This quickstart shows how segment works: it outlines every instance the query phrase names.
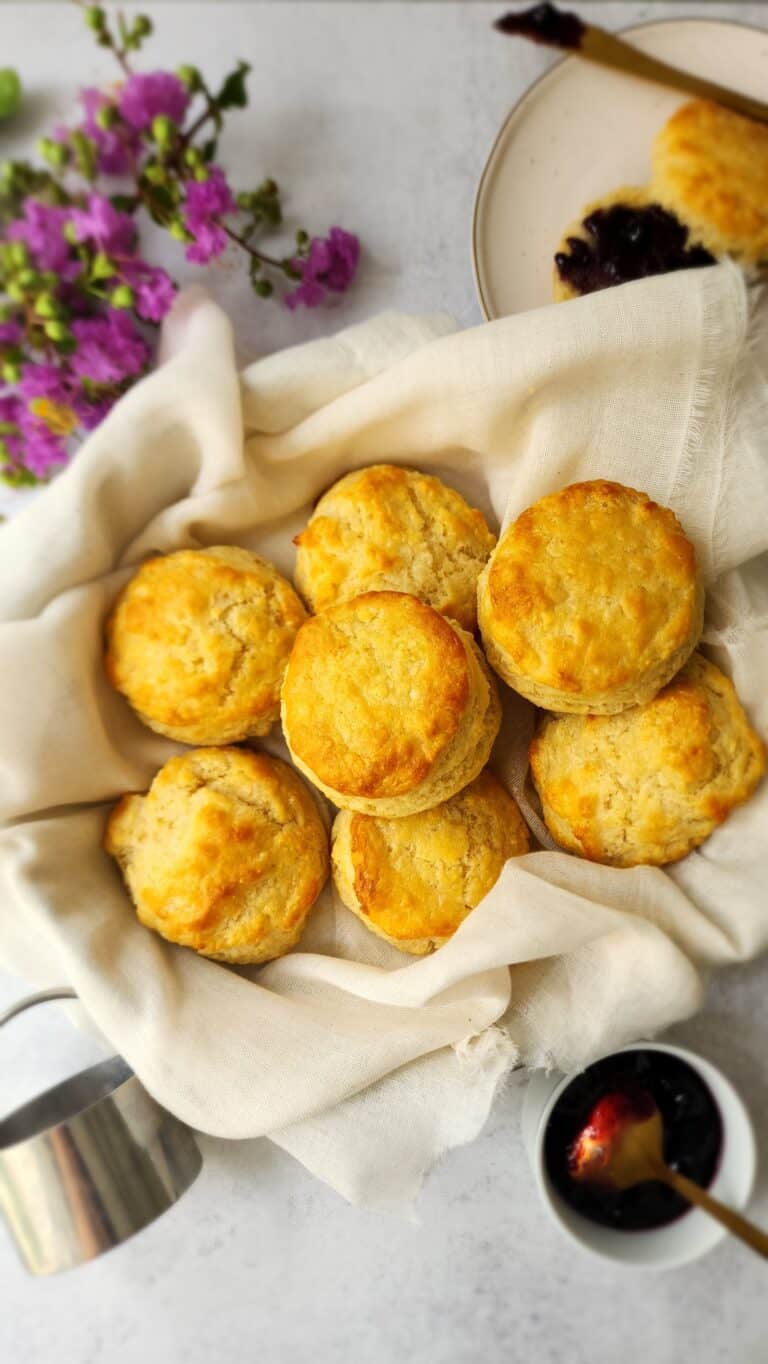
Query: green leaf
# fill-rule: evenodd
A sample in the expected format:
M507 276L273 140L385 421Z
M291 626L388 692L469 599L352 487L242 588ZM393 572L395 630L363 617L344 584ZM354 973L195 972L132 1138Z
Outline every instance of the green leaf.
M240 61L233 72L226 77L219 91L214 97L214 101L219 109L224 109L238 107L247 107L248 99L245 82L251 68L249 63Z
M205 142L200 149L203 159L209 163L215 159L217 148L217 138L212 138Z
M0 469L0 481L12 487L35 486L40 480L27 469L22 466L13 466Z
M115 209L121 212L132 214L139 208L140 200L138 196L123 194L118 194L110 196L110 201Z

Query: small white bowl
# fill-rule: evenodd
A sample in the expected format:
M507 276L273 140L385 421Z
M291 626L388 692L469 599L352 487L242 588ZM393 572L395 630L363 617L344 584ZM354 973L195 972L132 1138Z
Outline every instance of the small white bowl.
M560 1197L550 1181L544 1164L544 1139L550 1116L561 1094L576 1077L537 1072L527 1086L522 1113L522 1135L543 1202L562 1231L583 1248L602 1257L634 1267L655 1269L676 1267L691 1262L713 1248L727 1234L724 1227L696 1208L672 1222L659 1228L637 1231L621 1231L602 1226L581 1216ZM723 1126L723 1145L720 1162L709 1192L734 1209L745 1209L754 1185L757 1162L756 1144L751 1120L742 1101L728 1080L709 1062L684 1048L653 1042L638 1042L608 1055L647 1049L677 1056L690 1065L707 1084L719 1108Z

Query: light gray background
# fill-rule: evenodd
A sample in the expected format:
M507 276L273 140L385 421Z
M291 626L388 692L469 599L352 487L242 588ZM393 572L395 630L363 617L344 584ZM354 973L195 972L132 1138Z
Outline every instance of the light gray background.
M665 1274L628 1272L589 1258L565 1242L543 1214L518 1137L520 1085L514 1082L500 1096L488 1129L474 1145L451 1154L429 1178L417 1209L418 1223L352 1209L267 1141L232 1144L203 1139L206 1166L196 1185L165 1219L127 1245L74 1274L41 1282L27 1278L0 1228L0 1360L7 1364L288 1364L364 1360L369 1364L524 1364L595 1364L599 1359L660 1364L765 1364L768 1359L768 1282L765 1265L736 1244L724 1244L698 1265ZM337 310L294 315L251 298L241 271L229 264L211 267L206 281L234 317L242 359L328 331L383 309L450 310L464 325L480 321L468 256L473 190L495 132L512 102L553 58L538 49L496 38L489 26L504 4L329 4L325 2L151 4L158 31L146 59L154 66L195 61L215 78L240 55L254 63L252 109L231 119L222 157L242 185L271 172L291 189L287 208L312 231L337 222L360 232L365 252L356 291ZM76 85L111 78L109 59L93 49L70 5L1 3L0 64L18 65L29 90L26 112L13 141L3 129L2 156L22 152L50 118L67 112ZM766 965L722 972L711 986L705 1013L669 1035L706 1054L732 1077L751 1105L762 1145L768 1132ZM3 1111L92 1058L91 1048L52 1006L13 1024L0 1037L0 1107ZM606 4L580 6L580 12L612 27L693 12L690 4ZM763 5L697 5L701 15L768 23ZM751 1212L768 1224L768 1187L765 1167ZM0 1006L24 992L22 983L0 976ZM166 259L179 278L192 273L172 246Z

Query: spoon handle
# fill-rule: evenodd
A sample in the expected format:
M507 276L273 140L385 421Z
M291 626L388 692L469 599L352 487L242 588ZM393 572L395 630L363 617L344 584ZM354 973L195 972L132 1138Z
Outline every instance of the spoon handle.
M665 1165L658 1166L657 1177L662 1179L685 1199L707 1213L764 1258L768 1258L768 1234L760 1229L737 1212L719 1201L705 1190L685 1176Z
M693 96L710 100L745 116L763 122L768 122L768 105L762 102L670 65L650 56L605 30L593 25L586 25L577 48L580 55L600 64L680 90Z

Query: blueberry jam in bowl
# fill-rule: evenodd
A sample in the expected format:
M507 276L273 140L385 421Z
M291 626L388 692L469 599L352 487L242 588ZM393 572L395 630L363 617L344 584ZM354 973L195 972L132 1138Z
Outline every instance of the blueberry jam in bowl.
M756 1149L751 1123L743 1102L725 1077L710 1062L682 1048L651 1042L629 1046L598 1060L581 1073L568 1076L536 1072L529 1083L524 1102L522 1124L523 1137L543 1201L561 1230L583 1247L602 1256L637 1267L660 1268L685 1264L711 1249L726 1234L723 1228L658 1181L649 1181L621 1190L574 1178L574 1151L578 1149L579 1136L612 1097L625 1094L633 1105L642 1096L657 1107L662 1119L665 1160L735 1209L745 1208L755 1179Z

